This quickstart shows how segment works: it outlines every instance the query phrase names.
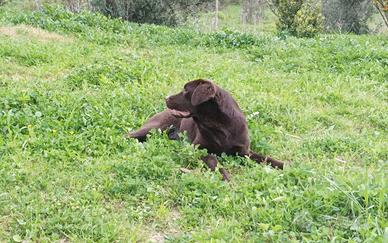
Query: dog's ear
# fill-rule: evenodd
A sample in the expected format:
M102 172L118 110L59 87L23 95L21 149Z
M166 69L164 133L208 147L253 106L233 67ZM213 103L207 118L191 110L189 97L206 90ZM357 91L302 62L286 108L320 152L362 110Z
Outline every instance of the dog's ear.
M194 91L191 98L191 102L193 106L196 106L200 104L209 100L210 99L215 97L216 92L216 88L214 84L211 82L207 81L205 82L201 82Z

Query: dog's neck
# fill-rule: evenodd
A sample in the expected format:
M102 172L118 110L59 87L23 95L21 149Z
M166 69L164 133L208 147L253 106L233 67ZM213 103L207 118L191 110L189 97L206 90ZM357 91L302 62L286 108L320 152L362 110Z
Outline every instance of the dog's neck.
M221 112L218 107L217 103L212 99L198 106L195 113L193 114L193 118L194 120L202 123L205 124L209 122L218 121L220 117L221 116L219 116Z
M196 124L200 134L208 141L218 146L222 146L222 141L224 141L228 135L223 128L228 125L228 117L223 114L219 109L217 105L214 101L211 100L205 103L198 107L197 112L192 116L193 120Z
M237 112L241 111L237 104L234 100L229 93L219 88L218 88L215 96L206 102L198 106L196 110L192 116L194 121L201 124L201 126L205 126L211 128L219 124L226 124L233 120Z
M198 107L196 112L192 116L198 127L198 128L202 130L217 129L218 127L227 125L230 121L230 119L227 114L226 114L221 110L220 109L217 103L213 100L209 100L209 101L203 104Z

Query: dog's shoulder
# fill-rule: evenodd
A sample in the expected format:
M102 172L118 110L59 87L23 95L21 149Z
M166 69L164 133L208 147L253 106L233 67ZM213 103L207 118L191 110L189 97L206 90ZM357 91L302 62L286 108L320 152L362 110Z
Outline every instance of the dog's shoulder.
M244 115L241 110L238 104L229 92L223 89L218 87L218 91L216 95L215 100L217 104L219 109L225 114L231 118L237 118L241 117L244 118Z

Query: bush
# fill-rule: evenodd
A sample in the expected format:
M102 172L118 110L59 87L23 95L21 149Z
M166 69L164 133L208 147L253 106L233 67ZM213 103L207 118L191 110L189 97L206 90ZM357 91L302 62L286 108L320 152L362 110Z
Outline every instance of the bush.
M272 10L278 18L277 26L279 31L289 33L289 34L301 37L310 37L314 35L319 32L322 28L322 23L323 19L320 13L320 4L315 4L310 0L271 0L270 5Z
M192 1L178 0L97 0L94 4L97 9L106 15L114 17L120 17L126 20L141 23L145 23L162 24L172 26L177 25L181 17L185 18L188 15L203 4L211 2L213 0L196 0Z
M216 46L221 47L232 48L237 47L235 48L243 47L252 46L256 44L257 40L254 36L249 34L237 32L229 30L223 30L225 31L216 32L207 36L205 40L205 45L210 46Z
M310 37L314 36L316 34L322 30L323 22L323 20L320 9L320 6L316 6L311 2L313 1L309 1L302 5L302 6L300 10L296 13L295 20L295 25L297 36Z

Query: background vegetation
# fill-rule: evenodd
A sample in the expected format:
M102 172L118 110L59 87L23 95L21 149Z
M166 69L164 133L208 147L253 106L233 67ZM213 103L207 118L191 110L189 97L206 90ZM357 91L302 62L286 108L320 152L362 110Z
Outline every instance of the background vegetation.
M276 34L274 17L269 10L261 25L240 22L241 7L234 6L223 9L220 14L219 31L203 31L197 21L178 28L126 22L96 13L85 12L73 13L57 7L42 7L41 11L29 11L36 5L7 3L0 10L0 241L117 241L192 242L216 240L233 241L327 241L382 242L388 240L387 147L388 107L387 103L388 57L388 39L383 35L319 34L312 38L299 38ZM139 127L149 116L164 109L163 97L179 90L185 82L198 77L209 78L232 93L247 116L253 149L290 162L284 171L274 170L246 159L224 156L220 159L232 175L232 182L227 184L221 181L219 174L208 171L198 159L204 153L185 142L172 142L163 134L156 132L143 144L122 138L125 132ZM209 18L209 12L198 16L204 24ZM182 167L190 169L191 173L180 173Z

